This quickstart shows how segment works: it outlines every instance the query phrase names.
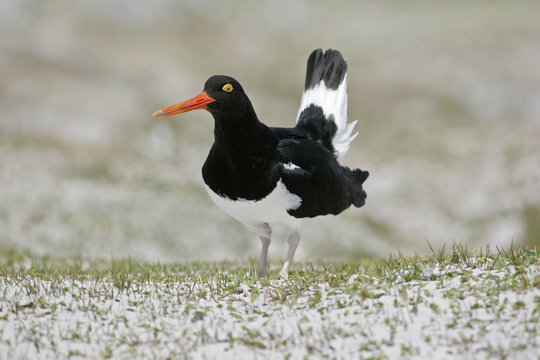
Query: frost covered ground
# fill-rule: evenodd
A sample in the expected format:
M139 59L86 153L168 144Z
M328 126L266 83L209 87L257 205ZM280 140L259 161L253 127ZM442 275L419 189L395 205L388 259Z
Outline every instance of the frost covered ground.
M386 260L341 264L301 264L294 268L289 281L277 280L275 269L269 279L256 280L253 276L255 264L217 263L174 265L150 265L130 261L94 262L30 257L18 254L3 254L0 276L0 358L161 358L228 359L279 358L468 359L537 359L540 352L540 262L536 251L524 250L504 253L472 256L454 251L450 257L439 254L423 258L392 257Z

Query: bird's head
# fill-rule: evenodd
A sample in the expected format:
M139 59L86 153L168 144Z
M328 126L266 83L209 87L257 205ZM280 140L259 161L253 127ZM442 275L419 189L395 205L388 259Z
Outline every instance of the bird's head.
M156 111L153 116L157 118L169 116L198 109L206 109L215 115L223 112L236 111L246 108L247 103L251 107L250 103L240 83L230 76L220 75L214 75L207 80L205 84L204 89L201 93L190 99L185 101Z

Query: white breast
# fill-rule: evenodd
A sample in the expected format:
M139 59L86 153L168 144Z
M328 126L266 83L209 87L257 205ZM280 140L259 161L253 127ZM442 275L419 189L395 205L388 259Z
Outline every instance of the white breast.
M293 193L289 192L283 183L280 179L272 192L266 197L258 201L242 199L234 200L220 196L213 191L205 183L205 187L210 197L217 206L230 215L248 227L262 235L259 230L262 223L265 223L285 226L291 230L295 230L299 229L301 219L296 218L288 214L286 210L299 208L301 202L301 198Z

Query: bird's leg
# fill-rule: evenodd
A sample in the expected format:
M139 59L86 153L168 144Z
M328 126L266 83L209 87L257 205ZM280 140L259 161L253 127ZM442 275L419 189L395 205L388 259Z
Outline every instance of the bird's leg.
M267 223L263 223L259 228L261 234L260 239L262 244L259 267L257 273L258 278L267 276L267 257L269 246L271 242L271 228Z
M287 258L280 272L280 277L285 280L289 279L288 278L288 271L289 267L292 262L294 255L299 243L300 239L300 234L298 230L294 230L289 236L288 241L289 246L287 256Z
M260 239L262 243L262 247L261 251L259 269L258 267L257 276L259 278L268 276L267 275L267 257L269 246L271 242L271 238L270 237L266 237L260 236Z

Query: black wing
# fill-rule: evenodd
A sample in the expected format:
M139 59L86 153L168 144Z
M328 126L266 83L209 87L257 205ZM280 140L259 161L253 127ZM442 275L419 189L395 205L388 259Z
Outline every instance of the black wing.
M287 211L293 216L300 218L331 214L337 215L351 205L358 207L364 206L367 196L361 184L369 177L369 173L360 169L352 170L339 164L333 154L327 149L316 142L306 138L291 139L287 138L280 141L277 149L279 158L283 164L282 180L289 191L299 196L302 200L300 207L296 209Z

